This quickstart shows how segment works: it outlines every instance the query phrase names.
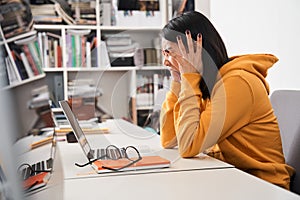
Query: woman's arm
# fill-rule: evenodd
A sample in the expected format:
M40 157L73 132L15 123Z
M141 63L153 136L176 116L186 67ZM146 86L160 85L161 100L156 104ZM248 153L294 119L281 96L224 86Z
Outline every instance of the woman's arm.
M177 102L179 93L180 91L180 82L174 81L172 81L170 91L167 93L165 101L163 102L160 117L160 128L161 142L163 147L166 148L172 148L176 146L177 146L176 131L175 132L174 121L174 107Z
M240 75L233 75L226 79L222 79L217 82L212 93L210 102L205 105L205 106L201 104L201 92L198 86L198 82L201 80L201 76L196 73L187 73L181 75L181 91L179 95L178 102L175 106L173 112L178 114L175 118L175 127L180 155L183 157L192 157L219 142L225 139L249 123L253 110L254 101L253 98L253 92L250 83Z

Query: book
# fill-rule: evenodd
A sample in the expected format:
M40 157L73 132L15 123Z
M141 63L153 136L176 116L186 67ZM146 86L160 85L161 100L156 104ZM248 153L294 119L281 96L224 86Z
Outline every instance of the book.
M135 170L157 168L162 168L169 167L170 165L170 161L166 159L159 156L143 156L141 160L128 167L123 169L124 170ZM117 169L127 165L131 163L132 161L128 159L120 159L116 160L98 160L96 161L92 164L94 168L99 172L97 173L101 173L102 169L104 171L113 172L102 167L106 166L115 169Z
M23 51L22 53L20 53L21 58L27 73L29 78L35 77L34 76L34 74L30 66L26 56L25 55Z
M46 58L44 58L47 67L52 67L56 68L58 67L62 67L62 50L61 48L62 40L61 36L51 32L45 32L44 36L45 38L44 44L45 48L43 51L43 53Z
M9 81L10 86L11 85L21 82L21 78L16 68L9 57L6 57L5 60L7 68L8 77Z
M24 179L23 186L24 190L29 191L42 187L46 185L50 178L51 174L50 172L44 172L40 173L36 174L38 175L31 176L25 180Z
M28 44L29 49L30 53L32 56L34 62L38 71L38 74L43 74L41 59L39 55L39 51L37 45L37 41L35 41L33 42Z
M67 51L66 53L67 67L72 67L72 38L70 34L66 34L66 51Z
M35 34L28 37L27 37L14 41L15 44L21 46L23 51L24 52L31 67L34 73L34 75L38 75L43 73L42 67L41 54L40 56L41 51L37 40L37 35Z
M86 59L85 57L86 62L86 66L87 68L91 68L92 65L91 60L91 46L90 42L87 41L86 44Z
M35 63L31 54L28 46L26 45L24 45L23 48L23 50L28 60L28 62L29 62L33 72L35 76L40 74L39 73L39 72Z
M57 57L58 53L57 50L58 46L58 42L59 41L55 40L53 42L53 49L54 53L53 51L54 59L54 67L58 67L58 55Z
M43 50L44 47L43 42L43 37L41 32L38 32L37 36L38 35L37 39L38 37L37 42L38 40L38 46L40 47L39 50L40 51L39 54L41 59L42 67L44 67L44 63Z
M88 38L90 35L91 31L89 30L76 30L70 29L68 30L67 31L66 39L67 53L67 66L70 67L85 67L87 66L86 61L90 62L89 59L91 58L86 58L87 53L89 56L92 47L90 45L91 44ZM89 41L90 50L87 50L87 41L88 43Z
M43 54L42 52L43 58L43 66L44 68L48 68L49 66L49 56L48 41L48 37L45 32L42 32L42 41L43 45L42 48L43 46L42 50Z
M55 9L59 16L61 16L64 21L69 25L73 25L77 23L76 22L61 6L61 4L57 3L55 3Z
M101 4L100 7L101 12L100 13L100 25L105 26L110 26L111 24L111 3L105 3L105 2Z
M57 55L56 53L57 59L57 67L60 68L62 67L62 49L60 45L57 45Z
M120 45L118 46L126 45L130 45L132 44L132 40L130 35L126 34L107 34L105 35L107 47L108 46Z
M8 75L7 68L5 60L5 54L4 50L5 51L3 47L4 45L2 46L0 43L0 88L4 86L10 85L9 84L9 80Z
M28 78L28 75L26 71L25 66L24 66L20 55L14 50L12 50L11 53L15 63L15 65L17 68L17 70L22 80L24 80Z

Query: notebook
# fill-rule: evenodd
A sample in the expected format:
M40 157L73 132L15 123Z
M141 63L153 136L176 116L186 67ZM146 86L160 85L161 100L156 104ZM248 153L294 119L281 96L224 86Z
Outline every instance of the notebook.
M79 124L78 120L72 111L69 105L68 101L64 100L59 102L62 109L66 117L69 122L76 137L85 155L89 161L100 157L106 153L105 148L96 149L92 149L84 133ZM151 156L142 156L142 159L133 165L132 165L121 170L122 171L137 170L146 169L163 168L170 167L170 161L166 159L156 155ZM112 172L114 171L103 168L103 166L108 166L112 168L119 168L127 164L131 161L127 159L112 160L105 157L92 163L92 167L96 170L97 173L103 173ZM116 153L112 152L110 156L111 158Z

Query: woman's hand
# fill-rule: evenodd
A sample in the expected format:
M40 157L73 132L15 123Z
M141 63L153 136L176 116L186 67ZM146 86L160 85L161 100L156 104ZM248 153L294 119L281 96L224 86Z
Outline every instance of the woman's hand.
M170 54L175 58L179 65L179 70L181 74L186 73L197 73L202 74L203 70L202 53L202 36L200 33L197 35L196 48L194 48L194 42L191 36L191 34L189 30L187 30L186 33L188 47L187 51L180 36L177 36L178 47L180 51L180 55L174 53Z
M174 81L179 82L181 81L181 77L178 64L174 59L170 57L170 51L166 49L167 50L163 50L162 52L166 59L164 59L164 65L167 66L170 72L171 76Z
M180 71L170 67L169 69L171 76L174 81L179 82L181 81L181 78Z

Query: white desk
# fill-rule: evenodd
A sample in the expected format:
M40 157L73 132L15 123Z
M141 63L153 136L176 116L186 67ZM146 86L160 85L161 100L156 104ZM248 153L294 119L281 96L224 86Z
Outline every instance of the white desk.
M27 197L27 199L70 199L74 200L79 199L150 199L170 199L174 200L181 199L220 199L224 200L228 199L232 200L249 199L276 199L280 200L289 199L296 199L300 200L300 196L257 178L232 167L232 166L204 155L193 159L183 159L179 157L176 149L170 150L161 149L160 144L159 137L140 128L123 121L118 120L114 121L109 121L106 125L110 128L111 133L107 135L89 135L88 139L94 147L106 146L108 141L118 146L137 145L144 147L150 146L152 150L172 161L171 167L166 169L103 174L102 175L96 174L90 166L79 168L74 165L75 162L86 162L87 160L78 144L70 144L62 142L58 143L58 151L57 164L54 170L55 177L62 176L64 180L59 184L49 184L49 188Z
M134 125L123 120L110 120L105 124L110 130L110 134L92 135L87 135L87 138L92 147L105 147L110 144L114 144L119 147L125 147L123 146L133 145L139 148L141 153L146 152L154 153L170 160L171 162L171 167L162 169L144 170L116 173L97 174L90 165L83 168L80 168L74 165L75 162L81 163L85 163L88 161L78 143L74 143L70 144L66 142L62 143L58 143L62 152L61 155L63 163L63 170L65 179L66 179L101 176L111 176L127 174L148 173L153 172L184 171L200 169L228 168L233 166L203 154L198 157L188 159L184 159L180 157L177 149L162 149L159 136Z
M107 199L111 200L120 199L129 199L136 200L140 199L147 200L159 199L168 200L198 199L223 200L257 200L261 199L266 200L299 200L300 196L290 192L233 168L229 169L207 170L197 170L181 172L155 173L139 175L119 176L95 178L75 179L65 181L64 190L64 199Z

